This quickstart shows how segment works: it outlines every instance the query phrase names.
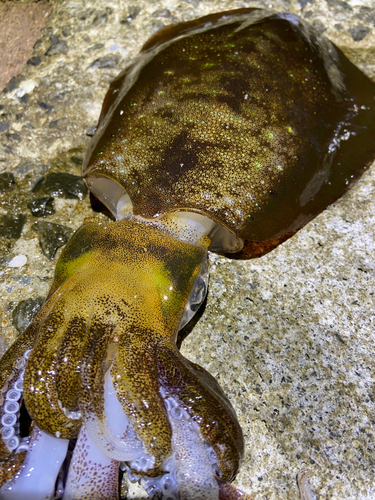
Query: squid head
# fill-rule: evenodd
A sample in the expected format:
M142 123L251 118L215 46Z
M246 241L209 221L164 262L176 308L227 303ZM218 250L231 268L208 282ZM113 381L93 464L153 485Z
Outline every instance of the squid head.
M83 166L83 175L89 188L113 213L114 222L87 221L75 234L59 258L53 284L42 310L2 360L1 449L3 464L1 498L12 498L31 487L29 477L51 467L50 481L43 483L36 498L60 493L63 498L117 498L119 463L132 480L139 480L149 494L171 499L220 499L249 498L228 484L237 473L243 454L243 436L233 408L214 378L206 370L184 358L176 347L177 334L204 301L208 284L207 249L247 258L262 255L286 239L344 193L373 161L375 152L375 85L343 56L342 52L293 15L243 8L166 28L148 41L137 59L112 83L104 102L98 129ZM31 417L31 439L19 432L19 411ZM38 450L55 449L47 465ZM70 463L65 457L76 443Z

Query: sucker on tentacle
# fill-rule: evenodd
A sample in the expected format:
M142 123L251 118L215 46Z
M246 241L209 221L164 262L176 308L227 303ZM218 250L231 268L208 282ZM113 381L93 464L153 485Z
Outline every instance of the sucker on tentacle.
M18 434L19 430L19 423L20 401L23 391L24 369L31 350L27 350L16 364L14 370L5 382L0 391L0 402L1 426L0 431L3 441L10 452L17 451L15 452L25 451L25 442L22 443Z
M233 407L215 379L205 369L183 357L176 345L178 332L192 317L206 297L208 285L208 249L247 258L262 255L287 239L346 191L375 158L375 85L343 56L342 52L295 16L256 9L243 9L209 16L162 30L147 42L138 58L112 83L105 99L97 132L82 167L86 184L111 212L116 221L87 221L73 236L60 254L52 286L41 311L0 362L0 499L49 498L105 500L119 498L119 467L133 480L140 482L151 496L177 500L230 500L251 498L229 484L235 478L244 453L243 435ZM20 432L19 408L24 408L32 423Z

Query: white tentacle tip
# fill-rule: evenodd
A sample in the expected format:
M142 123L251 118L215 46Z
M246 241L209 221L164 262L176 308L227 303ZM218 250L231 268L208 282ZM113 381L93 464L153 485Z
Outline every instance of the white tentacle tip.
M310 489L309 480L311 476L311 470L307 469L305 469L300 471L297 475L297 483L299 488L300 496L301 500L316 500L315 496Z

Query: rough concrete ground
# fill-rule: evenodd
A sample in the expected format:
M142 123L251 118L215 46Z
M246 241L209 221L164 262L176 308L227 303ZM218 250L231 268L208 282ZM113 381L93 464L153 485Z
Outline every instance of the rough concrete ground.
M253 261L235 261L211 254L211 283L207 305L203 315L183 345L183 354L208 369L219 381L235 407L245 435L246 456L235 484L261 499L297 499L298 495L295 478L298 471L307 467L312 471L312 489L318 499L371 499L375 497L374 411L375 401L374 321L375 175L371 168L350 192L272 253ZM247 1L230 0L81 1L52 1L53 11L32 54L39 65L26 65L0 96L0 171L14 172L17 187L1 199L0 213L26 214L27 220L20 239L2 242L0 298L2 337L2 351L18 335L12 324L12 312L21 299L46 295L51 281L57 256L51 261L41 253L32 215L26 206L32 197L30 190L37 178L51 170L79 173L79 166L70 158L82 156L98 118L103 97L110 81L137 53L150 35L165 25L222 10L252 6L265 6L298 14L322 31L375 81L375 13L373 0L359 1L314 0ZM75 229L92 212L87 197L83 200L55 199L56 213L45 219ZM20 267L9 267L12 257L26 255L26 263Z

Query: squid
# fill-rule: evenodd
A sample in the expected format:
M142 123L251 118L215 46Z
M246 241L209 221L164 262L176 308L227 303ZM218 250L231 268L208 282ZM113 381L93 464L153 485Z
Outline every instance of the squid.
M150 38L134 62L114 80L106 94L96 133L84 159L82 175L90 190L112 214L111 221L88 219L64 248L58 260L53 284L39 313L0 360L0 499L118 499L120 471L144 487L150 498L192 500L251 499L230 484L239 469L244 452L243 435L233 407L218 383L205 369L182 356L176 344L178 334L205 301L209 282L208 250L247 259L261 256L285 241L339 197L361 176L375 158L375 86L340 50L295 16L261 9L239 9L167 27Z

